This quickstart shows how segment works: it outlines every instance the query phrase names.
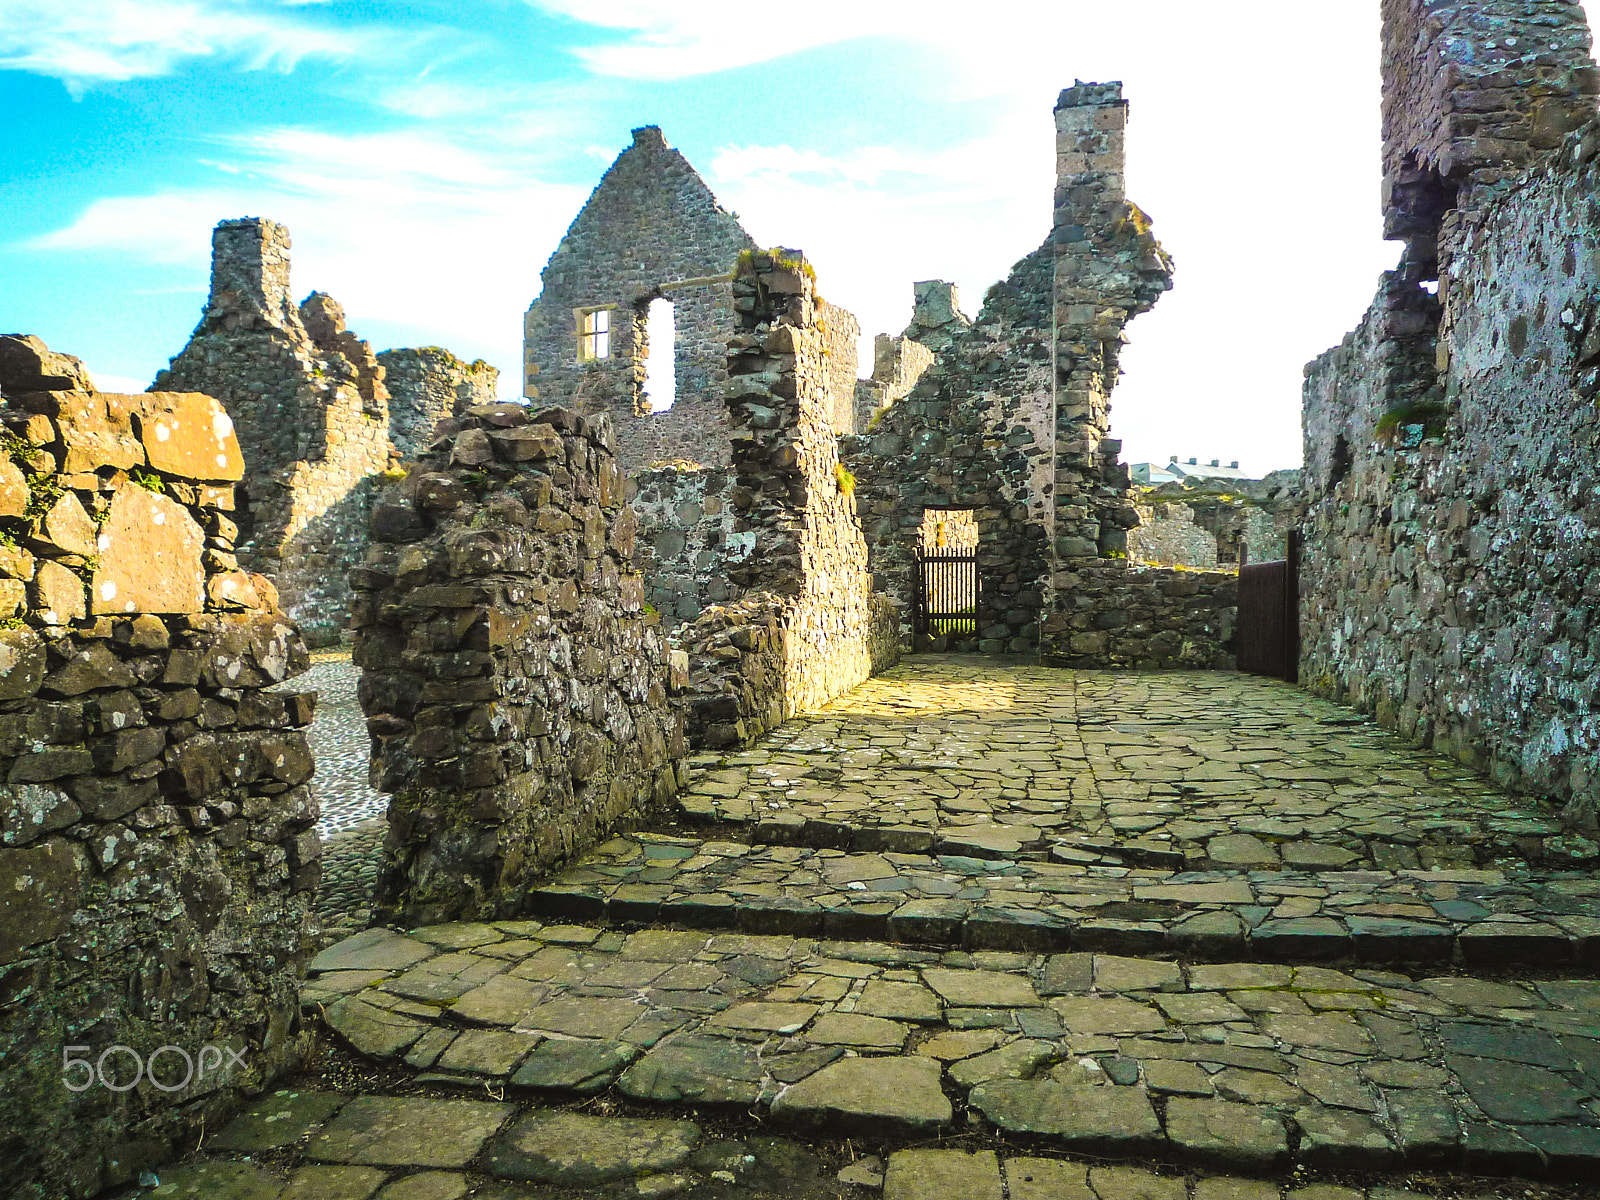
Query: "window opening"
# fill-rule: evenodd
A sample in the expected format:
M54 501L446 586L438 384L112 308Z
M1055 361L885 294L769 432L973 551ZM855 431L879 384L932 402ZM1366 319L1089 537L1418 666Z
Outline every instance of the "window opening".
M673 406L676 396L675 306L668 300L658 298L650 302L646 316L646 368L644 390L650 412L666 411Z
M610 358L610 312L607 308L580 312L579 339L579 361L589 361Z

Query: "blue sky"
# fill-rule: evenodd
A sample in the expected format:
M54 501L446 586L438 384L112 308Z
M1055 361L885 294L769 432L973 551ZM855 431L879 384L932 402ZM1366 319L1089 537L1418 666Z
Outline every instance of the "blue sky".
M1259 472L1299 462L1299 367L1353 327L1397 249L1378 240L1377 0L1302 6L1275 0L1147 0L1136 8L1070 0L961 7L922 0L813 0L805 5L736 6L681 0L476 0L472 4L427 0L0 0L0 104L9 133L0 146L0 330L31 332L86 360L105 386L143 387L184 343L205 300L210 228L221 218L264 214L290 225L296 293L330 291L375 347L438 343L517 373L521 314L538 290L538 270L633 126L658 123L759 241L805 248L829 298L858 312L867 335L904 326L914 279L955 279L966 310L1048 231L1054 95L1076 79L1124 79L1131 102L1130 190L1178 261L1177 290L1134 326L1112 419L1129 461L1179 454L1240 459Z

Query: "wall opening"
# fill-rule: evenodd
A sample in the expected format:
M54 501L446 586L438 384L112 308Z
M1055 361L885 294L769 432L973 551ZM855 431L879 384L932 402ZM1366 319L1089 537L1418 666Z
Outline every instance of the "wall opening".
M670 301L658 297L649 303L645 319L646 331L644 347L646 366L644 389L646 403L650 412L661 412L669 409L675 404L677 364L674 305Z
M610 358L610 312L607 308L578 312L578 360L584 362Z
M981 626L981 586L977 569L978 529L973 510L927 509L918 534L916 593L915 647L924 651L975 650Z

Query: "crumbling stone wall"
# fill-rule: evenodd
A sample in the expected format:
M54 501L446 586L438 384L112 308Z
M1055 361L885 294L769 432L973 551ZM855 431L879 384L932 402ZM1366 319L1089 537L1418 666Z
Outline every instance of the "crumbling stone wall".
M0 1153L15 1195L50 1200L132 1182L202 1127L216 1128L243 1094L253 1094L310 1048L300 1029L296 988L320 857L306 737L314 696L269 690L303 669L308 658L293 625L275 607L270 583L236 568L233 552L234 487L243 465L230 420L212 397L194 394L113 395L95 392L86 374L32 338L0 338L0 435L5 439L6 480L22 477L26 503L0 506L0 562L10 619L0 631L0 1125Z
M878 334L875 338L873 371L871 377L856 382L856 413L854 432L865 433L880 410L896 404L909 393L933 361L934 353L924 345L905 335Z
M676 764L684 749L679 716L667 703L667 654L658 619L644 612L644 582L633 566L637 521L628 506L607 420L588 421L567 410L492 403L440 422L434 442L380 498L372 513L372 546L352 578L360 697L372 738L373 786L393 797L374 909L382 918L414 923L518 913L529 879L616 827L667 801L677 789Z
M728 341L728 401L733 429L735 535L754 534L751 553L728 569L729 580L745 591L732 606L713 606L677 635L689 658L690 689L684 700L690 735L695 744L728 745L748 739L793 714L820 706L898 660L898 612L890 598L874 592L854 492L857 483L840 461L836 393L827 353L828 337L811 267L797 251L741 254L732 286L740 330Z
M1154 501L1136 506L1141 522L1128 534L1128 553L1131 560L1144 564L1209 568L1218 566L1218 540L1216 535L1196 524L1194 508L1178 501Z
M969 552L976 550L979 544L979 532L974 514L970 511L956 510L926 510L918 538L919 545L924 549Z
M1572 134L1549 162L1510 181L1477 212L1446 215L1439 273L1442 326L1426 365L1395 351L1394 300L1406 281L1390 274L1360 328L1308 367L1304 404L1308 520L1302 581L1302 681L1490 774L1500 785L1567 800L1571 817L1592 824L1600 797L1600 506L1600 412L1600 217L1592 201L1599 176L1600 122ZM1396 379L1421 391L1429 404L1408 403Z
M403 457L414 458L430 444L437 421L476 405L496 402L499 371L481 359L468 364L440 346L388 350L376 355L389 395L389 430L392 443Z
M1563 135L1588 119L1600 81L1590 57L1591 35L1580 2L1568 0L1383 0L1383 149L1385 238L1433 241L1444 213L1454 206L1473 211L1560 142ZM1410 256L1418 261L1432 256L1421 246Z
M824 339L823 355L826 364L829 396L830 426L835 433L841 435L856 432L855 415L860 324L852 312L818 298L819 329Z
M916 590L916 549L928 511L971 510L976 523L983 595L977 648L987 653L1024 653L1037 649L1049 530L1053 521L1053 414L1051 404L1051 258L1046 247L1020 261L1006 279L990 288L976 324L961 315L953 286L938 280L917 283L914 316L903 336L904 344L938 352L906 397L881 410L860 436L841 440L841 452L857 480L857 500L870 549L875 585L897 601L902 618L901 643L910 647Z
M242 490L240 555L275 581L286 609L318 644L336 640L344 627L349 598L345 572L360 559L372 477L398 459L389 437L389 394L372 348L346 329L342 307L325 294L313 293L298 307L290 299L289 231L282 225L259 217L221 222L214 231L211 291L205 312L187 346L156 379L155 389L200 391L219 398L235 420L249 472Z
M929 510L970 509L976 518L982 596L975 648L985 653L1043 652L1048 660L1075 666L1229 666L1236 581L1228 575L1129 570L1127 531L1139 524L1118 442L1109 437L1109 400L1125 325L1170 286L1170 262L1149 232L1149 219L1123 198L1123 133L1127 114L1119 83L1068 88L1057 109L1059 187L1055 232L1038 251L1018 263L1007 280L991 288L975 324L962 317L951 285L937 281L918 282L916 315L904 335L937 355L905 400L878 412L863 436L842 443L848 466L856 475L875 579L904 606L903 640L910 644L919 534Z
M1071 666L1228 666L1237 581L1231 574L1174 573L1130 565L1127 532L1138 524L1127 467L1119 462L1121 443L1109 436L1110 396L1120 374L1119 357L1127 323L1150 308L1172 284L1172 262L1150 232L1150 219L1124 196L1126 108L1120 83L1079 84L1062 92L1057 107L1057 184L1053 234L1054 376L1054 524L1040 644L1044 660Z
M696 618L708 605L729 602L740 592L728 577L729 568L747 558L755 543L754 532L736 532L737 511L729 500L735 477L731 469L694 468L687 464L669 464L640 473L628 481L629 500L640 522L638 566L645 578L647 601L661 613L666 629Z
M720 389L727 377L724 355L734 323L729 280L737 256L755 245L733 215L724 210L686 159L668 146L658 126L633 130L633 145L614 162L568 230L542 273L542 290L525 314L525 395L590 414L610 413L621 467L631 475L660 460L684 459L712 467L729 466L727 419ZM671 409L652 414L643 393L646 354L645 317L651 299L666 298L674 304L676 399ZM609 357L591 361L579 359L580 313L602 307L609 312Z

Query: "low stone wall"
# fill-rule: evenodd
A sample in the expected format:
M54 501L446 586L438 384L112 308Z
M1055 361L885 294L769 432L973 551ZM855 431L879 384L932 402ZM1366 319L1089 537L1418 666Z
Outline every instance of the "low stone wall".
M355 662L363 671L359 694L373 740L373 786L394 796L374 912L415 925L456 918L515 915L530 880L544 869L671 797L677 789L676 763L683 753L681 721L667 699L667 651L658 620L644 612L644 581L632 566L638 522L627 505L607 421L588 422L568 410L481 405L440 424L435 442L375 504L367 563L352 573Z
M392 442L404 457L415 457L430 444L437 421L476 405L496 402L499 371L481 359L468 364L440 346L388 350L376 355L376 362L384 368L384 381L389 393L389 426Z
M308 660L294 626L274 608L271 584L236 570L231 550L233 489L242 465L230 422L214 399L194 394L106 395L85 390L29 391L77 381L14 370L16 355L0 352L6 466L23 479L25 504L0 509L0 584L24 606L0 634L0 1108L0 1157L16 1196L52 1200L131 1182L298 1060L309 1045L300 1030L296 986L304 964L306 921L320 872L316 804L305 784L313 769L305 735L314 696L267 690L302 670Z
M1133 561L1158 565L1215 568L1218 561L1218 541L1216 535L1196 524L1194 509L1174 500L1135 505L1141 524L1128 531L1128 555Z
M218 397L235 421L249 471L240 495L240 553L249 565L271 576L286 608L315 644L332 644L343 636L349 600L346 573L362 556L362 514L370 496L369 478L387 468L396 455L389 436L389 396L382 369L369 345L346 328L343 308L328 295L314 292L297 306L290 297L289 230L261 217L220 222L214 231L211 290L204 313L188 344L157 377L156 388L197 391Z
M1051 613L1045 625L1050 650L1041 657L1047 665L1089 669L1110 668L1168 669L1173 668L1232 669L1235 664L1232 647L1237 611L1238 576L1230 572L1182 570L1129 564L1119 560L1103 564L1086 562L1073 569L1061 582L1077 600L1072 611Z

